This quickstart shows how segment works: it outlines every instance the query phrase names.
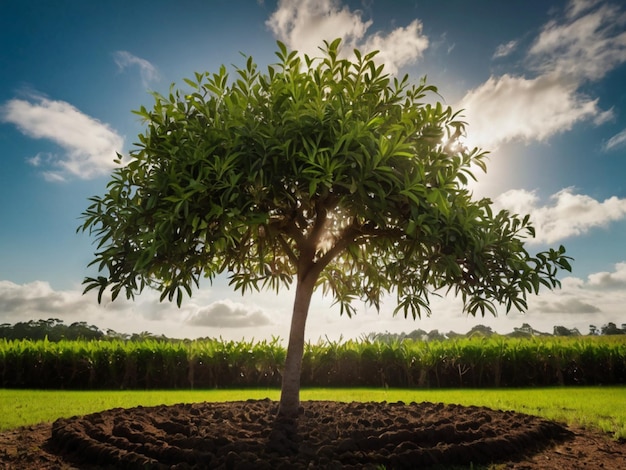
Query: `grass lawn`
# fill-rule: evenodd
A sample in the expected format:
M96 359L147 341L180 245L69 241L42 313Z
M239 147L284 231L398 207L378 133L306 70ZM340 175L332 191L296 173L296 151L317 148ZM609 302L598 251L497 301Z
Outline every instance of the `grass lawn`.
M383 389L304 389L301 393L301 400L370 401L436 402L483 406L495 409L518 411L573 425L598 429L609 433L615 438L626 438L626 386L605 387L567 387L512 389L439 389L433 390ZM0 431L17 427L52 421L58 418L90 413L118 407L149 406L190 402L214 402L269 398L275 400L279 399L279 389L207 390L93 391L23 390L0 389Z

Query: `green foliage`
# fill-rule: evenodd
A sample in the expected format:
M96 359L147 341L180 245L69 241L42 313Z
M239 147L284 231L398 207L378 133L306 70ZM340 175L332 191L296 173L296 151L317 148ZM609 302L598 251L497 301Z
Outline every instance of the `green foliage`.
M58 341L62 339L72 340L79 339L103 339L104 333L94 326L83 322L75 322L68 326L64 324L62 320L51 318L46 320L31 320L27 322L18 322L14 325L8 324L0 324L0 338L13 339L23 339L42 340L47 338L50 341Z
M231 78L223 65L217 73L199 73L186 81L188 91L172 88L168 95L154 94L154 107L136 110L147 126L128 162L114 171L105 196L93 197L79 229L96 235L98 249L93 264L106 275L86 279L86 291L97 288L100 300L108 287L114 299L123 291L129 298L149 285L161 291L161 298L181 302L204 275L210 279L227 272L233 287L240 290L288 287L295 279L312 279L334 298L343 313L354 314L353 301L359 299L377 308L385 292L397 294L397 312L416 317L429 312L428 298L433 292L452 290L462 298L469 314L495 312L498 305L525 311L527 294L558 286L557 270L571 268L563 247L532 256L525 250L523 238L535 235L528 216L522 218L504 211L493 214L490 200L473 201L465 184L474 177L470 167L485 168L485 153L459 144L465 125L456 112L436 101L437 89L423 80L414 85L407 76L392 79L375 60L376 53L354 52L354 60L341 59L339 40L327 44L319 58L303 57L278 42L278 62L262 73L250 56Z
M329 341L305 344L302 371L302 385L312 387L327 387L359 386L436 388L447 387L517 387L563 385L626 384L626 336L551 337L515 338L494 335L490 337L457 338L443 341L380 341L365 339L358 341ZM0 340L0 387L13 388L115 389L274 387L279 385L286 352L279 340L255 342L237 342L221 340L167 341L150 339L140 341L63 341L55 343L47 341L14 341Z

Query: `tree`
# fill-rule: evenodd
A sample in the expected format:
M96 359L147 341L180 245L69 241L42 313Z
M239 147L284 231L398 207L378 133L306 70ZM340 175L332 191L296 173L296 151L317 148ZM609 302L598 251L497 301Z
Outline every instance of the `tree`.
M430 331L427 335L427 341L443 341L447 338L436 329Z
M494 333L492 328L488 326L482 325L475 325L475 326L471 328L465 336L468 337L480 336L483 337L489 337L493 335Z
M523 323L521 327L517 328L514 328L514 332L519 333L523 335L530 336L549 336L549 334L534 329L531 325L527 323Z
M625 334L626 332L618 328L617 327L615 323L611 322L609 322L609 323L602 326L601 329L601 334L604 335L618 335Z
M563 326L557 325L553 327L553 335L556 336L580 336L580 332L577 328L569 329Z
M496 313L497 305L524 310L528 293L558 286L558 268L571 269L563 247L531 256L524 247L524 237L534 235L528 216L521 218L504 211L493 213L489 199L474 201L466 186L474 167L485 169L485 152L461 146L464 124L455 112L435 101L437 89L423 81L412 85L408 77L391 79L374 60L375 52L364 54L355 49L352 60L339 57L340 40L325 44L320 58L301 57L278 42L278 62L261 73L251 57L231 81L224 66L216 73L196 73L187 93L172 87L168 96L154 93L154 108L135 111L148 124L128 162L114 170L105 195L93 197L79 229L94 234L98 246L93 263L107 275L85 279L86 290L99 289L98 301L109 288L114 300L123 290L129 299L149 285L161 291L161 299L180 302L204 276L210 280L225 272L235 290L286 288L295 281L295 296L279 407L281 415L297 414L305 328L311 297L317 285L334 298L342 313L352 316L357 298L378 309L383 295L392 292L397 298L396 313L418 317L429 312L429 295L448 289L461 297L468 314Z

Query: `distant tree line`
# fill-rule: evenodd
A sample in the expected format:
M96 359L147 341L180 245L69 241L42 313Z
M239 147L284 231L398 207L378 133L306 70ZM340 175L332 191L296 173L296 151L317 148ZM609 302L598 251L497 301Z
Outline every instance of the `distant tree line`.
M31 320L27 322L18 322L13 325L6 323L0 325L0 339L15 340L47 340L51 342L58 342L62 340L119 340L140 341L146 339L156 339L169 340L164 336L157 336L145 331L140 333L128 334L116 332L115 330L108 329L104 332L94 325L89 325L85 322L77 322L67 325L60 319L51 318L46 320Z
M47 339L53 342L57 342L64 339L69 340L96 340L101 339L105 334L96 327L85 322L76 322L69 325L65 325L62 320L51 318L46 320L33 320L26 322L19 322L13 325L6 323L0 325L0 338L20 340L22 339L39 340Z
M478 336L483 337L489 337L500 333L494 332L491 327L483 325L476 325L465 334L457 333L453 331L442 333L435 329L428 332L419 328L409 333L370 333L366 338L371 341L376 341L388 342L406 339L424 341L442 340L460 338L469 338ZM553 333L542 332L535 329L527 323L523 323L521 327L515 327L512 332L500 336L519 338L545 336L585 336L576 328L570 329L564 326L553 326ZM598 328L596 325L590 325L588 335L592 336L599 335L622 335L626 334L626 323L622 324L620 329L614 323L610 322Z
M89 325L85 322L75 322L69 325L65 325L63 320L51 318L46 320L33 320L26 322L18 322L13 325L6 323L0 325L0 339L15 340L27 339L32 340L42 340L46 339L51 342L57 342L63 340L117 340L140 341L147 339L156 339L166 341L175 341L176 339L166 337L162 335L158 336L146 331L132 334L119 333L111 329L104 331L93 325ZM419 328L409 333L371 333L365 337L371 341L392 342L406 339L421 341L430 341L479 336L486 337L498 334L491 327L483 325L477 325L464 334L453 332L442 333L435 329L428 332ZM552 334L536 330L525 322L521 327L516 327L512 332L501 336L516 337L555 336L584 336L577 328L570 329L564 326L554 326ZM626 323L621 324L621 329L614 323L610 322L599 327L590 324L588 335L626 335Z

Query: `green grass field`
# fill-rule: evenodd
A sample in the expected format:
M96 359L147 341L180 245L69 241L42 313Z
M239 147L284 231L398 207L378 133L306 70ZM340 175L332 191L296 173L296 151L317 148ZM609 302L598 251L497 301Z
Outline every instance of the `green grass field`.
M388 389L304 389L301 394L301 400L310 400L414 402L436 402L483 406L495 409L510 410L531 414L568 424L602 430L617 438L626 438L626 386L605 387L568 387L513 389L440 389L426 390ZM149 406L190 402L214 402L269 398L275 400L279 399L279 391L274 389L154 391L62 391L0 389L0 431L45 422L51 422L58 418L90 413L118 407Z

